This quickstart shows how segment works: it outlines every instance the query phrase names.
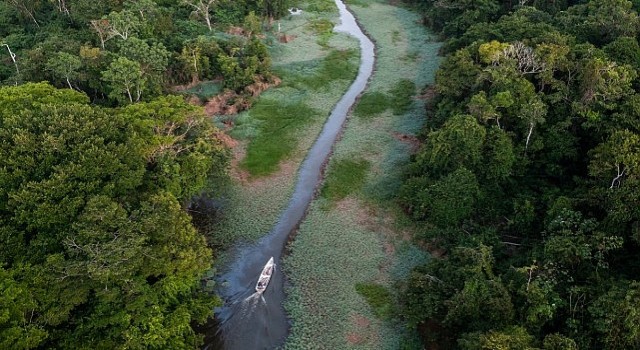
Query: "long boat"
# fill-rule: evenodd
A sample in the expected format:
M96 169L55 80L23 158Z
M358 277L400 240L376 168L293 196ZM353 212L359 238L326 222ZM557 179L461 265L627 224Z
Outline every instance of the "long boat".
M272 256L264 267L258 280L255 288L256 292L260 294L265 291L269 283L270 279L273 274L276 265Z

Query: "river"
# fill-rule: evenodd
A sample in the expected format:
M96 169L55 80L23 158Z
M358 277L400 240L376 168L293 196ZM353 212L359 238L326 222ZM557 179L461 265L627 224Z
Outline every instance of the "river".
M234 260L222 269L222 273L217 279L218 287L217 291L224 301L224 306L216 310L216 323L209 328L204 349L250 350L257 349L273 349L283 345L289 330L289 321L282 304L285 299L285 279L281 271L279 263L289 236L296 230L313 198L316 188L321 181L323 166L330 156L332 148L345 122L347 114L359 95L363 92L373 71L375 56L374 44L362 31L355 19L341 0L334 0L340 12L340 24L335 27L334 31L347 33L359 40L361 52L358 75L347 91L338 102L324 125L323 129L302 163L293 195L273 230L253 245L233 248ZM277 265L275 272L266 291L261 296L254 294L256 281L263 267L270 257L274 257Z

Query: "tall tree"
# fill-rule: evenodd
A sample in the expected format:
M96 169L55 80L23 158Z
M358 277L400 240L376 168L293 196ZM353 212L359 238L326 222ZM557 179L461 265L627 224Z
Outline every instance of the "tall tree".
M102 73L103 80L109 83L112 90L110 96L116 100L122 100L125 93L129 103L137 102L141 99L144 89L146 81L146 78L139 63L128 59L125 57L119 57L110 64L108 69Z
M57 78L61 78L65 80L69 88L73 89L71 82L71 80L75 80L78 76L79 70L82 65L80 58L74 55L65 52L61 52L51 58L47 63L47 67Z
M182 0L182 4L189 6L192 10L192 15L197 18L204 20L210 32L212 29L212 16L211 12L216 4L218 0Z

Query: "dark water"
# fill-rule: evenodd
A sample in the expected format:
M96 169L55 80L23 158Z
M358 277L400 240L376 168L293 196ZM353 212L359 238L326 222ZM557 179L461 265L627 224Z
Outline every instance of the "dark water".
M211 325L207 337L205 349L251 350L256 349L273 349L282 345L288 333L289 325L288 319L283 307L284 297L284 278L279 265L283 250L290 234L295 230L303 217L322 175L322 168L343 125L349 110L364 89L373 70L374 56L374 45L358 26L353 16L340 0L334 0L340 11L341 24L333 30L352 35L360 41L361 61L357 77L348 90L334 108L318 138L310 150L301 166L296 186L288 206L271 232L254 245L235 248L234 261L224 268L222 275L217 278L218 292L225 301L225 305L216 311L216 322ZM267 289L261 297L254 295L256 282L263 267L272 255L278 265Z

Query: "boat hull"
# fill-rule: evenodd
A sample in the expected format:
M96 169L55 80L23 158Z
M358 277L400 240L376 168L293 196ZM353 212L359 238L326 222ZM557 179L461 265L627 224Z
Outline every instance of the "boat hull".
M276 265L272 256L264 267L256 284L255 289L257 293L263 293L266 289L275 270Z

